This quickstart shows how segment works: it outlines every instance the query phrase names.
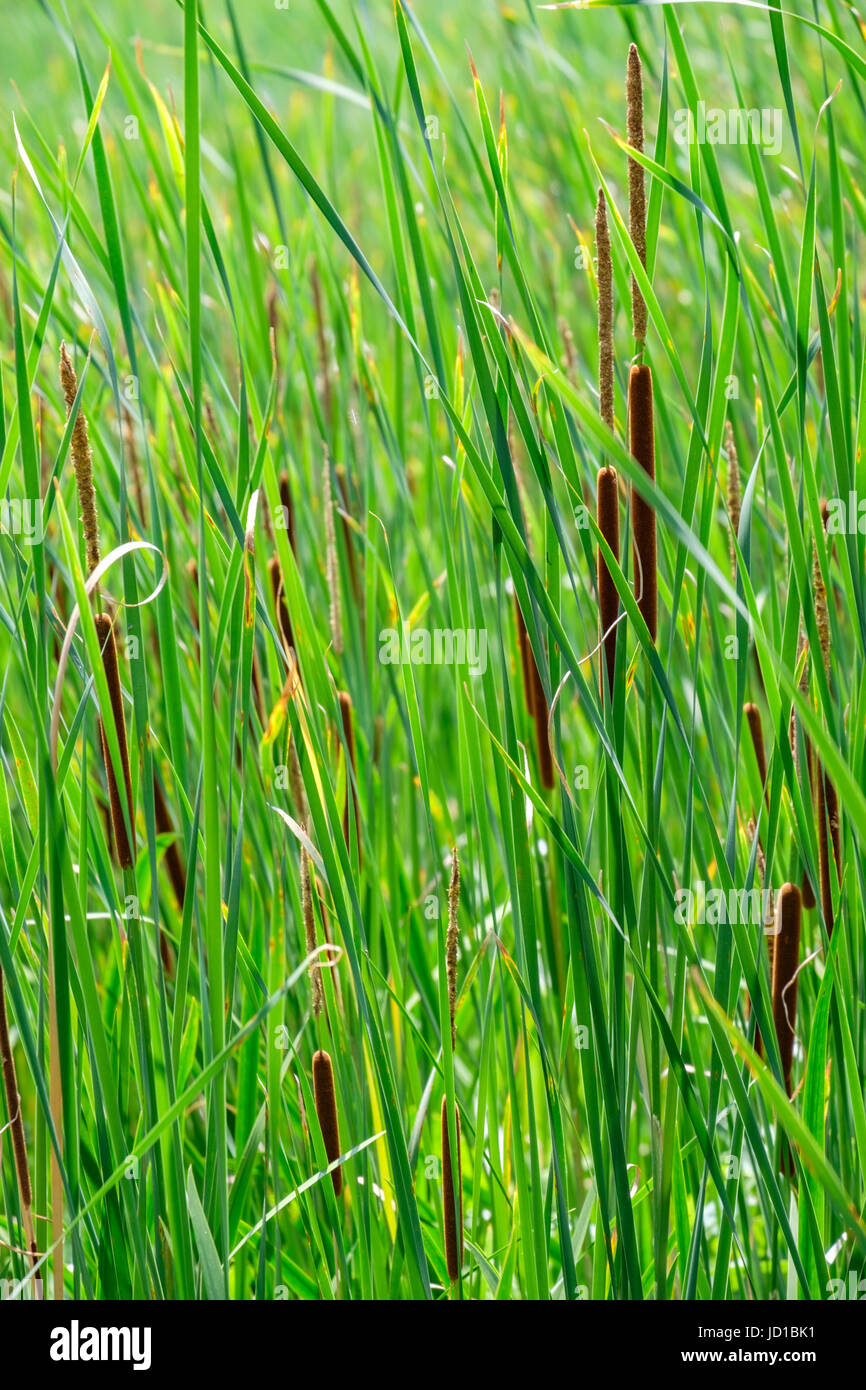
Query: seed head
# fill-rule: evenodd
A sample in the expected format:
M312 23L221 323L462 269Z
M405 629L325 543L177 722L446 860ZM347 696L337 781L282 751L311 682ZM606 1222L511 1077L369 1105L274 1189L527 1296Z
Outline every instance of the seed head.
M100 559L97 515L92 475L92 457L86 418L79 408L73 427L70 445L85 542L88 571L92 571L98 564ZM60 350L60 380L66 402L68 419L74 404L78 388L77 377L63 341Z
M643 103L641 62L636 45L631 43L628 56L626 93L627 97L627 137L629 146L642 154L644 149ZM642 266L646 269L646 204L644 168L638 161L629 155L628 171L630 236ZM640 349L645 342L647 330L646 306L634 276L632 278L632 301L634 338Z

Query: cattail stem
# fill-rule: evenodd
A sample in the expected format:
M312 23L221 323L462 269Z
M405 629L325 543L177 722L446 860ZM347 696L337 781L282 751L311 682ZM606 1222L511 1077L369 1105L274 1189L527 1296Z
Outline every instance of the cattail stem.
M633 485L631 495L633 534L634 582L638 607L648 627L651 639L655 644L657 636L658 599L657 586L657 544L655 511ZM651 481L655 480L654 422L652 374L647 365L632 366L629 378L628 391L630 451Z
M606 668L609 694L613 697L617 639L617 621L619 609L619 596L614 581L599 547L597 562L597 576L600 622L600 637L604 645L604 661L602 671ZM610 466L599 470L597 477L597 521L600 531L616 559L619 560L619 504L618 481L616 470ZM604 674L601 680L602 700L604 696Z
M443 1200L443 1221L447 1272L452 1283L457 1281L462 1267L464 1252L463 1210L461 1176L461 1146L459 1113L456 1108L454 1113L456 1137L456 1164L452 1167L450 1139L448 1125L447 1099L443 1097L441 1109L441 1129Z
M108 687L112 717L118 740L129 824L127 828L117 781L104 726L100 720L100 733L108 787L114 837L120 866L125 869L133 867L135 852L135 836L131 778L118 659L112 622L108 614L99 614L93 617L101 648L104 671Z
M313 1074L315 1105L324 1144L329 1163L333 1163L341 1154L337 1106L331 1057L327 1052L321 1050L316 1052L313 1058ZM335 1196L339 1197L342 1190L343 1180L341 1167L336 1167L331 1174Z

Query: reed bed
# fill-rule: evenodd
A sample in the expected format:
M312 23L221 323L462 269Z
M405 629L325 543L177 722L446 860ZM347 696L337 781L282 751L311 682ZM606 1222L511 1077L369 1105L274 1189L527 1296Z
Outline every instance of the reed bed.
M447 1300L816 1303L866 1255L866 953L863 873L866 574L856 501L863 484L862 128L860 35L822 2L803 19L668 5L570 7L367 5L138 7L98 0L80 13L40 7L4 35L6 196L0 216L0 762L0 1275L18 1297L78 1300ZM708 140L697 115L744 104L779 120L745 140ZM751 899L769 892L778 935L766 936Z

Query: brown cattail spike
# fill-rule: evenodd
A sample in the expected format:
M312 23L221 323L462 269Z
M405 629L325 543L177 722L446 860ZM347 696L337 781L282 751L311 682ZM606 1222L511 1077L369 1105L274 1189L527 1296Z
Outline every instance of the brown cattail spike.
M611 254L604 193L600 188L598 194L595 226L597 259L598 293L599 390L599 407L601 419L612 430L614 426L613 364L613 283Z
M819 764L817 804L819 850L819 884L822 910L828 935L832 936L834 925L833 898L833 883L830 852L832 846L836 877L841 881L841 845L838 798L832 782L824 769Z
M642 77L640 58L636 46L631 43L628 54L626 91L627 99L627 136L629 147L643 154L644 144ZM646 267L646 205L644 168L638 161L628 156L629 215L631 239L644 270ZM636 280L632 277L633 336L640 349L644 344L647 331L647 319L646 306Z
M456 1152L456 1192L454 1172L452 1168L450 1140L448 1126L447 1099L443 1097L441 1111L443 1202L443 1216L446 1262L449 1278L453 1283L459 1278L464 1252L463 1214L461 1176L461 1147L459 1114L455 1108Z
M532 672L534 661L529 640L528 633L519 602L515 593L514 604L517 624L518 648L520 657L525 701L529 714L533 716L533 706L535 682Z
M86 419L83 413L79 408L73 427L70 446L85 540L88 571L92 571L99 563L99 542L95 495L92 478L92 456ZM77 378L64 342L60 344L60 380L66 402L68 418L74 404L78 388Z
M352 703L351 696L345 691L339 693L339 700L342 728L348 757L346 769L346 791L343 818L343 831L347 849L351 850L350 799L354 812L354 821L358 844L359 868L361 863L361 834L358 802L355 787L357 779L357 766Z
M791 1096L791 1078L796 1015L797 987L797 972L799 965L802 911L802 902L799 887L787 882L779 892L776 919L777 931L773 961L772 990L773 1020L779 1047L783 1076L787 1094Z
M338 1117L332 1062L330 1056L327 1052L321 1050L316 1052L313 1058L313 1076L315 1105L324 1144L329 1163L333 1163L341 1154ZM335 1196L339 1197L343 1186L342 1167L336 1167L331 1174Z
M634 567L634 583L638 605L654 644L657 636L658 599L657 594L657 547L655 510L633 486L631 491ZM652 375L648 365L636 365L631 368L628 387L630 452L651 480L655 481L654 424Z
M283 579L278 557L274 555L268 562L268 569L278 630L285 650L287 654L294 648L294 636L285 597Z
M186 873L176 838L167 848L165 854L165 863L179 909L183 910L186 891ZM160 835L173 834L173 827L170 815L160 782L154 772L153 782L156 830Z
M608 688L611 698L613 694L616 659L617 625L619 598L616 587L600 547L597 562L597 575L600 621L600 636L604 646L603 672L606 667ZM619 499L617 474L614 468L606 467L599 470L597 477L597 522L602 535L613 553L615 559L619 560ZM602 675L602 700L604 697L604 675Z
M455 846L452 853L452 868L449 889L449 914L446 941L446 962L452 1049L456 1047L456 1028L455 1023L457 988L457 963L459 934L458 929L458 911L460 887L460 878L458 854Z
M767 786L767 765L761 717L758 707L753 703L749 702L744 705L743 710L747 720L759 774L761 784L766 796Z
M532 710L536 728L536 741L538 754L540 779L543 789L550 790L555 786L553 760L549 732L549 707L538 667L527 636L527 642L531 660L530 671L533 681Z
M129 832L126 825L108 742L103 725L99 723L110 803L113 832L120 866L125 869L133 866L135 854L135 837L131 777L117 651L111 619L107 614L97 614L94 620L102 654L103 666L108 687L112 715L119 746L129 824Z

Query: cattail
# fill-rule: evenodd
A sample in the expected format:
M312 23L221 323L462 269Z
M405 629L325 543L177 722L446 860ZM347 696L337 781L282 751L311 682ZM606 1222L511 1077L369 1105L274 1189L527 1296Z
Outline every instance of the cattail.
M772 997L774 1025L778 1042L785 1086L788 1096L792 1094L791 1079L796 1013L797 989L797 973L799 965L802 910L802 902L799 887L787 882L779 892L777 907L777 927L772 978Z
M738 457L731 423L729 419L726 424L727 486L727 505L731 529L730 552L732 571L735 578L737 564L735 539L738 535L741 507L741 487Z
M533 716L533 706L535 682L532 672L534 660L526 626L516 593L514 597L514 603L517 626L518 647L520 658L525 702L530 715Z
M597 575L600 621L600 635L604 645L604 655L607 674L608 689L612 699L616 660L617 626L619 597L616 587L600 548L597 559ZM599 469L597 477L597 522L600 530L615 558L619 560L619 505L618 482L616 471L612 466ZM604 697L604 676L602 675L602 700Z
M447 1099L443 1097L441 1109L441 1130L443 1197L443 1216L446 1262L449 1278L453 1283L459 1278L464 1252L463 1214L461 1176L461 1145L459 1112L455 1109L456 1153L456 1190L451 1158L451 1150L448 1124Z
M95 569L100 560L98 525L92 474L92 456L87 424L83 411L79 409L73 427L70 446L84 534L88 571ZM68 419L74 404L78 388L77 378L64 342L60 349L60 380L66 402Z
M449 890L449 914L446 941L446 967L451 1031L452 1049L456 1047L456 1028L455 1023L457 988L458 924L457 918L460 888L460 879L458 853L455 845L452 854L452 866Z
M614 426L613 363L613 282L611 253L605 201L603 190L599 188L595 224L598 283L599 403L600 417L611 430Z
M34 1233L32 1210L32 1192L20 1100L6 1008L5 987L2 969L0 969L0 1057L12 1140L15 1165L22 1211L22 1215L31 1266L35 1265L38 1256Z
M183 912L186 890L186 872L176 839L173 838L165 852L164 861L180 912ZM167 804L159 781L154 770L153 781L156 832L162 835L173 834L173 826ZM174 971L174 953L165 931L160 929L160 952L164 970L167 975L172 975Z
M334 517L334 506L331 486L330 461L326 448L323 469L323 489L326 535L326 568L329 599L329 616L332 642L335 653L341 655L343 648L342 621Z
M320 1049L313 1056L313 1080L316 1111L329 1164L334 1162L341 1154L337 1107L332 1062L329 1054ZM335 1196L339 1197L342 1189L343 1181L341 1167L336 1167L331 1174Z
M599 409L601 418L610 429L614 429L613 358L613 283L611 254L604 193L600 188L598 192L595 224L598 282ZM600 617L600 634L604 645L609 690L612 696L616 656L618 600L616 587L599 548L597 563L597 577ZM619 561L619 520L618 481L615 469L609 466L599 470L597 478L597 520L599 528L615 558ZM604 693L602 676L601 693L603 699Z
M644 144L642 79L641 64L636 44L631 43L628 54L626 91L627 99L627 137L629 146L643 154ZM644 168L638 161L628 156L628 176L630 236L642 266L646 269L646 205ZM634 339L640 349L644 344L647 331L647 316L646 307L635 277L632 277L632 306Z
M536 730L536 742L538 755L540 780L543 788L549 790L555 786L553 760L549 732L549 707L538 667L527 636L527 645L531 659L530 672L533 682L532 709Z
M348 692L342 691L338 696L344 740L348 754L346 769L346 789L343 818L343 831L347 849L351 850L350 799L353 808L358 847L359 869L361 864L361 834L358 802L355 787L357 779L357 770L352 701Z
M767 904L763 919L764 934L766 938L770 979L772 979L775 943L775 934L766 930L767 924L775 921L774 897L772 889L768 889ZM756 851L756 879L766 888L766 859L759 839ZM755 1050L759 1056L763 1056L763 1044L759 1026L756 1024L754 1040ZM747 833L749 841L754 842L756 831L756 823L754 818L750 816ZM747 995L746 1004L746 1018L751 1017L751 999Z
M761 717L760 711L754 703L748 702L743 707L743 712L746 716L759 774L760 782L766 796L767 784L767 765Z
M759 775L759 779L766 799L768 795L767 782L767 765L761 715L757 706L749 701L742 708L747 721ZM765 884L765 858L759 837L757 852L757 864L761 884ZM772 979L774 938L772 934L767 937L770 973ZM759 1056L763 1054L763 1046L759 1027L755 1029L755 1048ZM749 822L749 837L753 841L757 830L756 821L753 816ZM750 999L748 1005L748 1013L752 1012Z
M841 882L841 848L838 799L832 782L824 769L819 766L818 775L817 811L819 839L819 884L822 910L828 934L832 935L834 924L830 854L831 843L837 876Z
M165 853L165 863L179 909L183 910L186 891L186 872L177 842L174 838ZM160 782L154 772L153 782L156 830L160 834L173 834L172 821Z
M278 630L287 656L294 647L294 635L285 598L283 579L278 557L274 555L268 562L268 569Z
M300 823L305 826L307 818L308 809L300 763L295 737L292 734L289 744L289 778L295 810Z
M656 642L658 605L656 516L654 509L633 486L631 492L633 535L634 581L638 606L649 630L651 641ZM654 422L652 375L647 365L634 365L630 371L628 389L630 451L651 481L655 481Z
M118 739L129 823L129 832L125 823L121 800L104 726L100 720L100 733L106 773L115 843L120 866L125 869L133 867L135 852L135 837L131 777L117 651L111 619L107 614L97 614L94 620L102 654L103 666L109 693L111 712Z

